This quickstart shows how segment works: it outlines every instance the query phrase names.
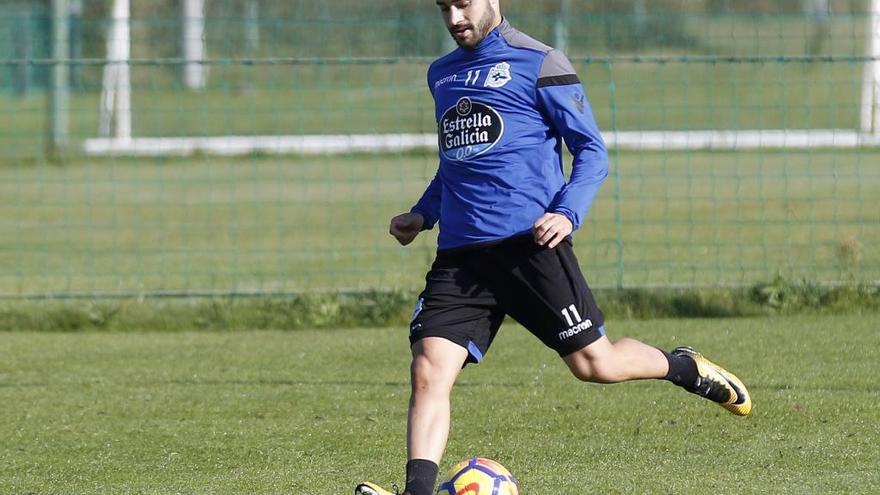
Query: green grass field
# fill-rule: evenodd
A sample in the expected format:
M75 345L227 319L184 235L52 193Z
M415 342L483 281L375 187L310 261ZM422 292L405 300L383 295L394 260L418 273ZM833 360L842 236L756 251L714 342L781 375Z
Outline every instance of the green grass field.
M70 145L59 162L46 162L47 96L41 89L14 96L16 65L0 59L0 296L12 296L1 308L0 366L0 494L255 494L344 495L365 478L388 485L402 481L409 364L406 329L340 328L400 320L401 299L420 287L435 250L435 231L403 250L387 234L388 219L413 205L437 168L431 153L314 157L276 156L103 159L82 156L82 140L98 136L101 66L85 65L70 100ZM470 455L491 456L513 470L524 494L880 493L879 336L875 322L880 246L880 150L765 150L758 152L612 152L612 172L575 242L583 270L593 287L661 287L657 292L621 292L605 307L622 314L798 314L784 317L610 321L611 336L633 336L664 348L691 343L749 383L756 405L750 418L737 418L666 383L641 382L612 387L576 383L556 356L514 323L506 325L484 364L466 368L454 392L452 434L441 472ZM239 14L209 21L209 87L199 93L181 88L177 63L166 59L179 33L166 12L135 12L132 78L135 137L434 132L433 106L425 82L426 58L403 58L448 46L436 15L388 17L375 3L296 2L297 16L265 14L260 52L246 52ZM570 18L569 50L603 131L730 129L857 129L863 65L846 59L865 53L865 18L836 13L824 51L835 59L789 60L803 55L813 26L800 16L679 16L653 16L655 35L683 38L613 47L637 36L627 16L586 11ZM272 293L379 289L346 307L334 294L272 299L151 299L140 293L203 291ZM553 40L555 23L540 1L508 0L519 26L543 40ZM130 299L22 302L16 295L91 293L125 293ZM223 57L318 57L311 62L244 63ZM389 63L337 60L348 56L391 57ZM764 292L723 288L773 281ZM813 283L844 283L839 298ZM676 298L672 287L711 287ZM340 10L329 17L314 10L329 6ZM307 325L333 329L287 331Z
M387 484L401 481L408 382L406 332L401 329L278 332L74 334L6 333L0 341L0 482L1 493L169 493L342 495L365 477ZM519 477L523 493L723 493L872 494L880 490L880 419L876 373L880 344L874 322L868 317L812 316L786 318L618 321L608 325L613 336L631 335L665 348L688 342L737 372L754 394L755 410L749 418L737 418L666 383L644 382L612 386L582 385L569 376L559 359L518 326L507 324L484 364L465 369L454 392L452 434L442 471L469 455L496 457Z
M46 96L38 90L24 97L0 93L0 239L0 294L88 292L219 291L293 291L419 287L434 250L433 232L403 251L387 235L387 219L414 204L436 169L436 158L426 153L308 158L256 156L141 159L100 159L81 156L82 140L97 136L101 66L87 65L70 101L70 145L66 161L55 167L44 162L47 121ZM880 215L872 202L880 193L878 149L834 150L812 149L751 152L613 152L613 170L576 242L579 256L593 286L728 286L764 282L777 276L821 282L880 281ZM679 45L650 44L637 49L611 49L601 40L626 17L588 12L572 18L570 51L603 131L730 129L857 129L863 65L845 58L863 53L865 30L860 16L836 15L825 51L838 59L786 60L781 57L802 57L813 26L800 16L683 16L692 41ZM429 133L435 130L432 102L424 80L429 58L409 59L392 33L405 18L381 18L373 24L353 18L337 24L279 18L258 57L328 56L331 60L247 64L238 59L211 64L209 88L199 92L181 89L175 64L160 57L144 29L162 18L150 18L136 28L139 59L160 58L132 66L134 135L138 137L384 133ZM523 29L542 39L553 39L553 19L527 1L510 6L520 10ZM236 21L230 17L214 27L210 57L242 57L239 35L218 36ZM342 46L338 40L318 46L286 36L319 37L330 28L368 36ZM351 54L390 57L387 62L339 61L349 46ZM433 6L417 26L441 30ZM168 36L173 23L152 34ZM769 57L761 60L728 59L739 56Z
M388 219L413 205L436 170L436 157L426 154L320 158L281 157L101 160L75 161L61 166L11 165L0 169L0 293L186 290L295 291L313 289L418 288L435 251L435 233L429 233L407 249L400 248L387 233ZM575 243L585 272L593 286L732 285L768 281L780 273L791 279L872 281L880 279L880 232L875 227L880 218L871 198L880 197L880 173L873 164L880 162L880 151L805 151L736 153L708 152L628 153L614 155L614 168Z

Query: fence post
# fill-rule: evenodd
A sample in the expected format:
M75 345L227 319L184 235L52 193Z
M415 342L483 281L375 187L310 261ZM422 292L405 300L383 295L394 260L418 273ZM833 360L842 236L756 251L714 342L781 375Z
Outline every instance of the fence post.
M32 31L34 28L31 15L28 11L23 10L21 11L14 11L15 15L12 16L13 22L11 26L13 47L13 58L23 61L23 62L12 67L12 78L14 91L15 95L24 96L30 92L33 81L33 66L29 62L33 57Z
M624 254L624 245L622 227L622 209L621 176L619 162L619 146L616 146L608 158L614 158L608 165L613 168L612 176L614 184L613 195L615 211L615 229L617 264L616 270L617 274L616 287L620 289L624 288L624 277L625 273ZM618 132L616 118L617 111L616 104L616 83L614 77L613 64L610 59L606 63L609 76L609 84L611 119L611 127L610 132L614 133Z
M244 7L244 33L247 55L252 57L256 55L259 49L260 41L260 32L259 9L257 0L247 0Z
M83 32L84 28L83 21L83 0L69 0L69 48L70 58L74 60L82 58L83 40ZM73 64L70 68L70 83L75 91L81 90L83 82L83 66L80 64Z
M50 159L58 158L67 142L68 132L69 86L69 31L68 18L69 12L67 0L52 0L52 41L51 56L52 60L49 96L49 136L47 142L47 154Z
M865 62L862 92L861 131L865 133L872 133L880 135L880 0L871 0L868 14L867 43L866 56L870 58Z

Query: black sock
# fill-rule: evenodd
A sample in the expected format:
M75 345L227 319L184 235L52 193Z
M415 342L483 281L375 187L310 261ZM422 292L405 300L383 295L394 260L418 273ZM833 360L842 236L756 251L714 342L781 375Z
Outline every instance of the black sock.
M414 459L407 462L406 467L406 483L404 495L432 495L438 472L438 465L429 460L421 459Z
M699 376L696 364L694 360L686 356L678 356L662 351L667 359L669 366L669 371L664 379L684 388L690 390L696 386Z

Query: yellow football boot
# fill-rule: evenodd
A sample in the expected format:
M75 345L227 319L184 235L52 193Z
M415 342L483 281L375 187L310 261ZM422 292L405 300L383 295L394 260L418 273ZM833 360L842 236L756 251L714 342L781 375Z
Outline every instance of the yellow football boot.
M745 416L749 414L752 408L752 401L750 395L745 386L735 375L707 359L701 354L690 347L679 347L673 350L671 354L678 356L686 356L694 360L697 366L699 377L698 383L692 388L686 388L687 390L717 403L730 412L739 416Z
M360 483L354 490L354 495L398 495L398 491L395 486L395 491L393 492L384 489L372 483L368 482Z

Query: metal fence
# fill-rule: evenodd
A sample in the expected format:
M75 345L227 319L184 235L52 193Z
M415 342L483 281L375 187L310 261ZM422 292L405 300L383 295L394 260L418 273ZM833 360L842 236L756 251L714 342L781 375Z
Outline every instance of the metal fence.
M400 2L397 10L326 2L269 2L206 2L199 27L200 57L188 60L184 48L188 17L161 11L159 1L134 5L130 15L130 56L122 61L109 56L115 22L111 4L85 7L69 16L67 58L52 54L50 9L0 10L0 295L258 293L419 287L436 245L433 232L403 250L387 234L387 220L417 200L436 168L432 101L424 83L427 64L451 45L432 4ZM576 66L612 152L612 172L575 243L587 278L596 286L643 287L747 285L780 275L825 283L880 280L880 152L877 129L865 123L867 73L880 62L871 52L871 15L861 3L823 15L786 8L775 12L723 10L722 2L645 3L581 2L503 2L511 21L522 30L565 49ZM101 136L102 119L120 120L119 108L107 114L108 90L119 86L108 87L108 68L125 66L128 78L130 137ZM54 149L53 69L65 66L64 143ZM194 63L204 80L194 86L184 73Z

